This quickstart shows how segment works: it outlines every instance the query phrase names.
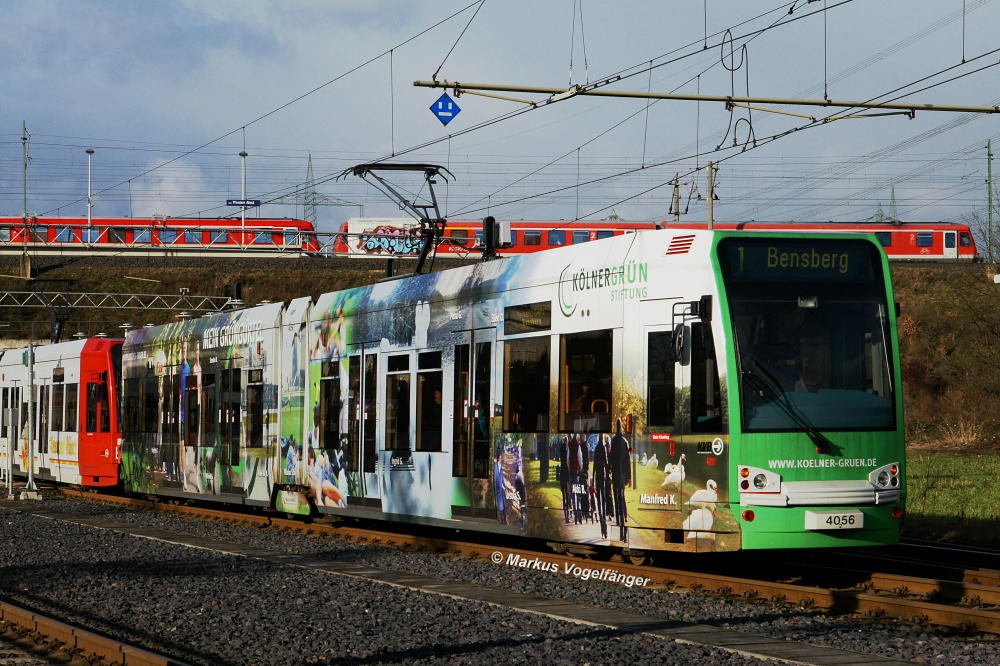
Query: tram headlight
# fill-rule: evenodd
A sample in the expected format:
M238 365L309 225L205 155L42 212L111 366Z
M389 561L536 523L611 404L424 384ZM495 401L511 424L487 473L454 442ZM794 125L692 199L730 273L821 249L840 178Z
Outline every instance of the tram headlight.
M754 487L759 490L763 490L767 487L768 483L767 477L764 474L760 473L754 476L753 481Z

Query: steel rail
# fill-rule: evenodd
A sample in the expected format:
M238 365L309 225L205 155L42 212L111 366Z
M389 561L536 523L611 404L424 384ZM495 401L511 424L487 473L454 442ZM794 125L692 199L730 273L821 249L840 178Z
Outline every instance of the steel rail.
M875 617L895 618L918 623L971 629L1000 635L1000 611L942 604L920 600L848 590L829 589L699 572L615 562L609 565L621 573L649 578L652 587L683 587L754 599L765 598L777 603L787 603L841 613L860 613ZM498 547L494 545L327 523L310 523L264 515L242 514L216 509L171 504L154 500L130 498L59 488L67 496L240 523L268 526L299 532L467 556L496 563L496 553L500 553L501 563L513 554L555 564L559 567L567 563L579 565L583 560L577 557L520 548ZM943 582L926 579L927 585L937 585Z

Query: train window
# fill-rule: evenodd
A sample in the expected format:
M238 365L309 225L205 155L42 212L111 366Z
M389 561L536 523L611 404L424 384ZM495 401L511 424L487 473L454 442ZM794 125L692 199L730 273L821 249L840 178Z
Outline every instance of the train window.
M150 243L151 233L150 229L144 229L138 228L133 230L133 242L137 244L146 244Z
M931 247L933 244L933 232L917 232L916 235L916 247Z
M596 236L597 240L614 237L614 231L610 230L601 230L596 232Z
M442 451L443 394L443 374L441 368L441 352L425 352L418 355L417 396L416 451Z
M70 227L57 227L55 237L55 242L72 242L74 239L73 229Z
M483 245L484 241L484 235L482 230L476 230L475 233L476 245Z
M320 432L320 446L325 449L340 447L341 421L342 416L346 418L346 414L342 414L342 407L340 377L340 361L323 361L322 366L322 374L319 390L319 405L318 424Z
M455 345L454 358L453 395L454 414L453 421L453 476L463 477L468 475L468 454L470 441L469 422L469 410L470 352L470 345L466 344Z
M366 354L364 358L364 433L363 441L364 445L364 471L371 474L376 471L378 455L376 448L376 423L377 411L376 407L377 383L377 354Z
M198 377L190 374L184 377L182 412L182 427L184 435L183 442L184 446L198 446L199 412Z
M875 232L874 234L880 243L882 247L891 247L892 243L892 232Z
M107 231L108 233L108 242L120 244L126 243L126 228L121 228L109 227Z
M166 243L174 243L177 238L177 231L170 229L161 229L158 233L158 239L161 244Z
M106 377L98 381L87 382L86 421L86 431L91 433L102 432L110 432L110 419L108 391Z
M30 237L33 242L42 243L48 242L48 237L49 227L32 227Z
M202 417L202 446L216 446L217 415L216 402L216 390L215 377L214 373L207 373L202 376L201 399L200 409Z
M198 244L202 244L203 240L203 232L199 231L190 231L184 231L183 237L184 243Z
M948 249L952 249L956 247L956 238L954 232L945 232L944 237L944 246Z
M970 233L962 231L959 235L959 243L961 247L968 247L972 246L972 239Z
M469 240L469 229L451 229L449 235L452 238L458 240Z
M92 243L100 241L101 229L96 227L84 227L81 231L83 243Z
M386 399L385 436L384 440L386 450L409 450L409 427L411 418L409 372L398 374L387 374L386 379Z
M590 232L586 231L572 231L572 240L573 244L577 244L587 242L590 240Z
M256 232L253 237L253 244L262 245L268 245L273 244L272 234L268 232Z
M210 244L225 244L227 241L227 231L219 231L215 230L210 232Z
M529 246L537 246L541 245L541 231L524 231L523 234L524 241L524 245Z
M647 339L647 423L649 427L668 427L674 424L675 389L675 370L673 334L669 331L648 332Z
M721 390L713 338L710 323L696 322L691 325L691 386L690 391L691 433L720 433L727 431L722 415Z
M250 421L249 426L247 448L260 448L264 446L263 434L264 412L264 388L262 383L252 383L247 385L247 408L248 416Z
M0 230L0 242L11 242L11 228L4 228Z
M550 373L549 357L550 345L550 336L508 340L504 345L504 417L503 424L505 432L548 432L550 395L549 391Z
M551 230L547 232L547 238L549 246L561 246L566 244L566 232L563 230Z
M288 245L297 246L301 244L299 238L298 234L293 232L285 232L283 235L283 244Z
M565 432L611 432L612 417L612 330L604 330L560 336L560 364L561 372L559 392L560 429Z
M51 426L53 432L62 432L63 428L64 414L64 405L65 389L64 384L56 384L54 383L52 387L52 403Z
M65 432L78 432L78 414L77 410L78 400L78 384L74 383L65 384Z
M510 242L513 246L518 244L518 231L512 229L510 232Z

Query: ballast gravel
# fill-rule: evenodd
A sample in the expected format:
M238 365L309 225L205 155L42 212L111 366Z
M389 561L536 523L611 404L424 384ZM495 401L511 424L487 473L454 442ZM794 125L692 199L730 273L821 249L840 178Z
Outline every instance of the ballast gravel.
M5 597L152 649L160 649L197 664L289 664L433 662L472 663L546 662L551 663L616 663L624 660L669 663L760 664L764 662L730 652L563 621L469 601L463 601L347 577L128 536L110 531L67 524L6 510L0 512L0 591ZM866 620L774 605L584 580L558 573L526 570L465 559L227 524L64 499L51 499L31 505L44 510L101 516L110 520L273 550L361 563L383 569L414 572L541 596L630 611L658 618L710 624L728 629L921 663L940 664L1000 664L1000 640L990 635L965 636L892 622Z

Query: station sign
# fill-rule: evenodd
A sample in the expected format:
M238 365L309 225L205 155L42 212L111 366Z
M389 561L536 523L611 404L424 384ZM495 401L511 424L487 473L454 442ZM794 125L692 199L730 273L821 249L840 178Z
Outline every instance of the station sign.
M230 199L225 203L229 206L250 207L258 207L262 204L260 200L248 199Z

